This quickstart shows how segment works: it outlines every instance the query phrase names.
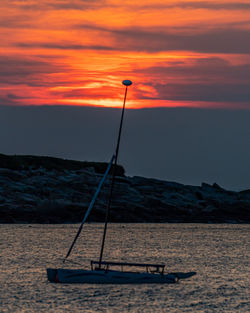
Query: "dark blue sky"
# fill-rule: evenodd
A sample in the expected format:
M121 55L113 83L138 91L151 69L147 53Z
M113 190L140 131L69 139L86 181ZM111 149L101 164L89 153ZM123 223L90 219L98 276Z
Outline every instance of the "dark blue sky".
M200 185L202 182L217 183L226 188L238 190L250 188L250 111L245 110L191 109L185 108L158 108L153 109L126 110L121 145L119 161L125 168L127 175L132 176L136 175L156 178L188 184ZM92 161L108 161L113 153L115 146L120 117L120 109L81 107L42 107L8 107L0 106L0 136L1 146L0 153L11 154L23 154L46 155L72 159Z

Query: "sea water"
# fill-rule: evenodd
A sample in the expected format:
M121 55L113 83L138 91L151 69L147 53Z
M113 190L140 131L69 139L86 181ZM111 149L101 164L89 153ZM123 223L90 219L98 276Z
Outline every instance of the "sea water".
M74 237L79 225L42 225L38 224L28 225L0 224L0 312L250 312L249 300L250 290L249 256L250 250L249 243L250 225L226 224L109 224L107 238L104 253L104 260L113 261L157 263L166 263L166 271L172 272L183 271L196 271L197 275L187 280L183 280L176 284L105 285L63 284L48 283L46 273L46 267L90 268L89 261L98 259L103 229L103 224L86 224L67 262L63 266L62 261Z

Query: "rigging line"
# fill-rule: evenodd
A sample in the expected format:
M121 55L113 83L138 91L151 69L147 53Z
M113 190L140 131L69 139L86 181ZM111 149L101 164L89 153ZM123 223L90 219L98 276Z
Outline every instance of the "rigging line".
M99 259L99 267L100 269L101 265L103 254L105 242L106 235L107 229L107 225L109 218L111 202L113 194L114 185L115 181L115 176L117 168L117 162L118 158L119 150L121 135L122 128L123 124L123 122L125 107L127 92L127 85L125 91L123 106L120 123L119 132L117 142L116 150L115 154L115 158L114 167L112 173L112 180L111 185L110 192L107 209L106 208L105 222L103 234L102 242Z
M83 225L88 217L94 205L96 199L100 191L103 184L106 179L112 165L114 161L115 157L115 155L113 155L103 176L99 184L87 210L83 219L76 235L70 247L66 256L63 261L63 264L70 254L73 248L73 247L77 240L80 234L83 227Z

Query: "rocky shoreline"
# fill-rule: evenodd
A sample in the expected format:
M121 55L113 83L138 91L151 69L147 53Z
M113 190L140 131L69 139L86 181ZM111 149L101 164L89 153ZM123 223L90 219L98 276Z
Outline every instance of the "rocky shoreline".
M80 222L88 206L105 169L108 164L102 163L73 161L47 157L23 156L9 156L0 154L0 223L75 223ZM250 189L238 192L225 190L216 183L212 185L204 183L199 186L184 185L179 183L139 177L125 177L123 168L119 165L110 217L111 222L163 222L214 223L250 223ZM103 222L109 193L110 178L109 176L102 190L93 210L90 215L88 221L93 222Z

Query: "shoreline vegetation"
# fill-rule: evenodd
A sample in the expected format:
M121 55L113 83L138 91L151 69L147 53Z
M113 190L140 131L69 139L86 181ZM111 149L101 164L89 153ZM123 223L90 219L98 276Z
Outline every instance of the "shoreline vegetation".
M81 221L101 178L108 164L104 162L85 162L61 159L52 157L38 156L8 155L0 154L0 223L77 223ZM126 177L124 167L118 165L117 174L110 214L110 222L129 223L141 223L145 222L158 223L250 223L250 190L244 190L239 192L226 190L215 183L211 185L203 182L200 187L136 176L132 177ZM89 222L103 222L110 189L110 177L109 175L88 219Z

